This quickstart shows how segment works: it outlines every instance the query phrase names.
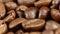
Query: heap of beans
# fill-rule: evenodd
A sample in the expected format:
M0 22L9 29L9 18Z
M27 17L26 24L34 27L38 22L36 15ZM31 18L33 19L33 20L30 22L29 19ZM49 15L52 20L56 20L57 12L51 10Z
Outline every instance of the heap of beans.
M0 34L60 34L60 0L0 0Z

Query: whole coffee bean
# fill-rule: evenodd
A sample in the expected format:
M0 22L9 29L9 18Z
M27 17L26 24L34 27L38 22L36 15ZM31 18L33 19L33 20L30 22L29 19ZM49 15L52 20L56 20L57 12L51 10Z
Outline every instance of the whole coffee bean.
M52 4L51 8L56 8L60 1L60 0L52 0Z
M28 19L32 19L36 17L37 9L38 8L31 7L25 10L27 11L24 11L26 19L27 18Z
M13 32L9 32L6 34L15 34Z
M51 9L51 15L54 20L59 21L60 21L60 14L59 10L55 9Z
M40 32L30 32L30 34L43 34Z
M8 10L12 10L17 8L17 4L14 2L9 2L5 3L5 5Z
M47 16L49 12L49 8L44 6L40 8L39 13L39 17L37 18L45 19Z
M59 11L60 9L60 4L59 6Z
M0 19L1 19L5 16L6 12L4 5L1 1L0 4Z
M19 30L15 33L18 34L23 34L25 33L21 30Z
M37 7L44 6L46 6L50 4L52 0L40 0L36 2L33 4Z
M46 24L45 29L50 30L56 30L59 26L60 28L60 24L58 24L58 22L51 20L47 21Z
M22 18L18 18L16 19L11 22L10 21L9 28L13 28L19 24L20 24L27 19Z
M35 4L33 3L37 0L17 0L18 4L20 5L24 5L29 6L33 4Z
M45 20L41 19L31 19L33 20L28 20L23 22L22 25L25 30L30 31L36 31L42 29L45 24Z
M60 26L55 32L55 34L60 34Z
M5 22L9 22L15 19L16 15L15 11L14 10L10 10L7 14L9 15L3 19Z
M29 7L27 7L23 5L19 6L18 6L16 10L16 14L17 13L19 17L22 17L24 12L22 11L24 11Z
M7 32L7 27L6 23L2 20L0 20L0 34L3 34Z
M4 2L3 3L14 1L12 0L0 0L0 2Z
M54 31L52 30L45 30L41 33L44 34L54 34Z

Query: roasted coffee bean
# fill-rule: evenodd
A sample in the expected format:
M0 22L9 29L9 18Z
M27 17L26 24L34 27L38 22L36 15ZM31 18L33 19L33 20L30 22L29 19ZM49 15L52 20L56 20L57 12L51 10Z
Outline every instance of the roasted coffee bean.
M14 32L9 32L6 34L14 34Z
M3 34L7 32L7 27L6 23L2 20L0 20L0 34Z
M16 19L11 22L10 21L9 28L13 28L19 24L20 24L27 19L22 18L18 18Z
M59 11L60 9L60 4L59 6Z
M21 30L19 30L15 33L18 34L23 34L25 33Z
M55 32L55 34L60 34L60 26Z
M5 22L9 22L15 19L16 15L15 11L13 10L9 11L7 14L9 15L3 19Z
M4 2L3 3L14 1L12 0L0 0L0 2Z
M33 7L29 7L29 8L26 6L20 6L20 8L23 12L24 11L25 16L27 19L31 19L36 17L37 8Z
M24 11L26 19L27 18L28 19L32 19L36 17L37 9L38 8L31 7L25 10L27 11Z
M47 16L49 12L49 8L44 6L40 8L39 13L39 17L37 18L45 19Z
M17 8L17 4L14 2L9 2L5 3L5 5L8 10L12 10Z
M1 1L0 4L0 19L1 19L5 16L6 12L4 5Z
M29 6L33 4L35 4L33 3L37 0L17 0L18 4L20 5L24 5Z
M40 32L30 32L30 34L43 34Z
M23 16L23 11L24 11L29 7L27 7L23 5L19 6L18 6L16 10L16 12L20 18L21 17Z
M51 16L54 20L59 21L60 21L60 14L59 10L55 9L51 9Z
M36 31L42 29L45 23L45 20L41 19L31 19L33 20L28 20L23 22L22 25L25 30L30 31Z
M50 4L52 0L40 0L36 2L33 4L37 7L44 6L46 6Z
M47 21L46 24L45 29L50 30L56 30L59 26L60 28L60 24L58 24L58 22L51 20Z
M52 0L52 4L51 8L54 8L59 4L60 0Z
M45 30L41 33L44 34L54 34L54 31L52 30Z

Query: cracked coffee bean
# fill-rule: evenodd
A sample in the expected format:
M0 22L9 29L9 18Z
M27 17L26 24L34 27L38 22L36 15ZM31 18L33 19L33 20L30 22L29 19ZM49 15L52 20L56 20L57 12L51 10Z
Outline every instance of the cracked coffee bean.
M7 14L9 15L3 19L5 22L10 22L15 19L16 15L15 11L14 10L10 10Z

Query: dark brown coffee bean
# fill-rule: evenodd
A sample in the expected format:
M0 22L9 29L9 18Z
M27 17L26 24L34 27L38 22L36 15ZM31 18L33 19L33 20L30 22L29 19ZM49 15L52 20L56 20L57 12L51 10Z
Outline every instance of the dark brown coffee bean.
M60 14L59 10L55 9L51 9L51 15L54 20L59 21L60 21Z
M52 30L45 30L41 33L44 34L54 34L54 31Z
M5 3L5 5L8 10L12 10L17 8L17 4L14 2L9 2Z
M15 33L18 34L23 34L25 33L21 30L19 30Z
M37 7L38 7L46 5L46 6L50 4L52 0L40 0L38 1L33 4Z
M58 22L51 20L49 21L47 21L46 24L45 29L50 30L56 30L59 26L60 28L60 24L58 24Z
M3 3L0 2L0 19L4 17L6 13L6 11Z
M16 15L15 11L13 10L9 11L7 14L9 15L3 19L5 22L9 22L15 19Z
M55 32L55 34L60 34L60 26Z
M13 32L9 32L6 34L15 34Z
M24 5L29 6L33 4L35 4L33 3L37 0L17 0L19 5Z
M22 18L18 18L16 19L11 22L10 21L9 28L13 28L19 24L20 24L27 19Z
M3 3L14 1L12 0L0 0L0 2L5 2Z
M30 32L30 34L43 34L40 32Z
M45 20L41 19L31 19L33 20L28 20L23 22L22 24L23 28L27 30L28 31L36 31L41 29L41 27L42 29L45 23Z
M45 19L47 16L49 12L49 8L44 6L40 8L39 13L39 17L37 18Z
M6 23L2 20L0 20L0 34L2 34L6 33L7 29L7 27Z
M60 4L59 6L59 11L60 9Z

